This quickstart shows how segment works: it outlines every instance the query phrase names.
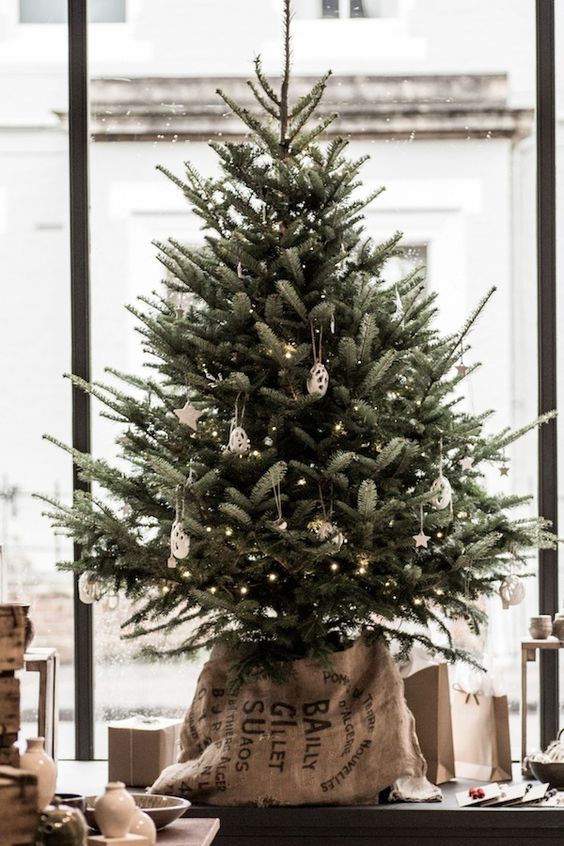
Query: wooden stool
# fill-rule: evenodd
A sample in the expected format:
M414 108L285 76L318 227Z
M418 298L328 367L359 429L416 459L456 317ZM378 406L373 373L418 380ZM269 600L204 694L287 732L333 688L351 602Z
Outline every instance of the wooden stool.
M39 672L38 721L38 735L45 737L45 750L56 761L57 747L57 726L58 722L57 689L58 653L54 648L32 647L24 654L24 667L27 672Z

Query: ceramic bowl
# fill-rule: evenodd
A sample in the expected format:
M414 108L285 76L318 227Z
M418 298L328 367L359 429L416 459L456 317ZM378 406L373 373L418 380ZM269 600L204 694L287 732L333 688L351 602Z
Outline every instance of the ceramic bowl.
M59 804L68 806L79 809L83 814L85 810L86 798L84 795L75 793L63 793L57 792L54 798L59 800Z
M137 806L150 816L158 830L163 828L184 814L191 804L187 799L177 797L154 794L132 794ZM88 825L92 828L97 829L94 813L94 804L97 795L86 796L86 809L85 814Z
M528 759L528 764L534 776L543 783L548 782L552 788L564 788L564 762L558 762L544 763Z

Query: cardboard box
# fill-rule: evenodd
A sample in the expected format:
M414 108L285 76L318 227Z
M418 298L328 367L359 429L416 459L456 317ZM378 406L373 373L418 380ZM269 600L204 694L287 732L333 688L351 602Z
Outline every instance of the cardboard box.
M129 719L113 722L108 725L109 769L109 781L121 781L130 786L150 786L157 778L163 769L177 760L182 721L177 719L133 717Z

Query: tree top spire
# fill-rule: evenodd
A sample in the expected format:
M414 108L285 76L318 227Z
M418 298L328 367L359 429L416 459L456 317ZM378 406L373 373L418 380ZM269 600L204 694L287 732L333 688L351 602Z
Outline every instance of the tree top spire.
M289 86L291 63L291 34L290 30L292 15L291 0L283 0L283 30L284 52L284 62L281 87L280 104L280 143L282 147L286 148L288 143L287 135L288 117L288 102Z

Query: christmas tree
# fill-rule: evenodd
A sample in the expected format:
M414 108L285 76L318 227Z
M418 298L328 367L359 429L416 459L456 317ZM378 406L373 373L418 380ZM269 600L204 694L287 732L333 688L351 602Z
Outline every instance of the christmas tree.
M219 176L203 177L188 163L183 179L162 169L179 187L205 227L204 246L193 249L174 239L158 245L166 272L165 289L130 310L139 320L150 374L146 378L108 370L122 385L74 382L106 404L106 414L120 424L120 466L71 450L75 462L100 494L77 493L71 507L50 500L52 521L80 543L80 559L59 565L137 601L136 611L125 624L128 637L190 625L189 635L169 652L188 654L221 642L238 649L238 675L262 672L281 678L293 659L308 656L324 662L358 636L398 638L405 649L417 640L453 659L459 654L450 639L449 620L463 618L477 628L485 619L475 600L504 586L512 602L528 549L553 543L544 521L510 516L528 498L488 494L481 480L483 462L504 463L504 448L530 428L487 435L483 429L487 414L476 416L461 410L459 384L473 369L462 365L468 334L492 292L456 334L443 338L433 326L436 297L425 294L422 267L395 284L386 281L386 260L400 251L400 233L377 245L364 232L363 209L376 197L358 198L362 159L347 159L345 139L322 140L334 116L314 120L329 74L293 105L290 101L290 0L284 2L285 60L280 91L267 79L257 58L251 89L257 101L256 113L241 107L220 90L219 95L249 130L248 141L210 144L218 156ZM191 294L187 308L176 308L174 296Z

